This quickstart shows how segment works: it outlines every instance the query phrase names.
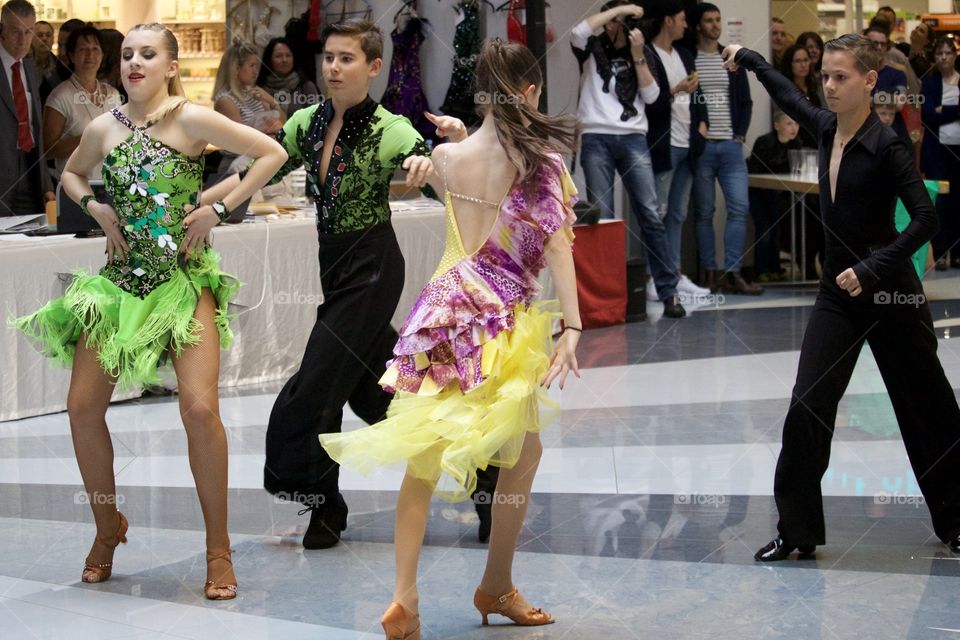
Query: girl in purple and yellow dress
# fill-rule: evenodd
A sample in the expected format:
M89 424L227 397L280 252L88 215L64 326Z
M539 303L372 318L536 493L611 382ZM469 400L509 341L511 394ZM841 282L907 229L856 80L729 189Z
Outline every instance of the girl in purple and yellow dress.
M550 615L532 606L517 592L512 579L513 555L542 448L539 404L547 399L544 389L558 376L561 389L570 370L579 376L575 352L581 329L571 248L572 206L575 190L559 153L576 141L575 119L545 116L537 111L542 78L534 56L524 47L495 40L484 45L477 67L477 89L485 97L482 127L463 142L438 146L432 156L435 172L428 181L444 196L447 218L446 249L438 269L424 289L406 321L381 385L397 393L383 422L353 432L321 435L321 442L333 460L365 470L406 461L407 468L398 499L395 536L397 571L394 601L381 620L388 638L419 638L417 567L432 493L451 501L466 499L476 487L476 469L494 465L502 468L493 501L493 522L486 570L473 599L485 622L489 613L501 614L524 626L553 623ZM551 342L556 304L532 302L540 288L536 277L543 266L550 267L566 328L553 348Z

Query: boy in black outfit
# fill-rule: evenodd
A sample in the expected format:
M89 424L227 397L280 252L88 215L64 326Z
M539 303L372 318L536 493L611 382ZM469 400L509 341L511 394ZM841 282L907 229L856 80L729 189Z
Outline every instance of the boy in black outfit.
M750 187L749 192L750 211L754 221L755 233L754 257L756 277L761 282L780 280L782 275L779 258L780 244L779 220L790 207L790 195L785 192ZM802 144L798 137L799 124L782 111L777 108L774 112L774 130L756 139L750 156L747 161L748 172L752 174L790 174L788 151L802 149Z
M777 72L757 53L733 44L723 51L727 65L752 69L779 107L815 134L819 144L820 196L826 239L825 261L818 294L802 343L797 378L783 430L782 447L775 474L774 493L779 514L778 536L755 554L756 561L783 561L795 550L808 555L826 541L820 480L827 469L838 404L847 386L864 342L869 344L889 394L913 471L931 514L935 534L955 552L960 553L960 486L955 477L960 464L960 409L937 356L937 339L922 287L909 257L937 232L936 212L914 163L913 151L891 128L883 126L871 108L871 93L876 85L882 54L863 36L848 34L825 43L822 72L828 110L812 106L792 83ZM898 196L911 216L911 223L898 235L892 218Z

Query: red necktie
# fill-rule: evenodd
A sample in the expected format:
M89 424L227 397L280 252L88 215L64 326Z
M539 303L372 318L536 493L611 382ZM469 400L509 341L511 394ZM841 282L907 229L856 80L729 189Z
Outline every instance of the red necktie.
M30 128L28 105L26 94L20 71L21 62L18 60L12 64L12 84L14 100L18 122L18 148L25 153L29 153L34 146Z

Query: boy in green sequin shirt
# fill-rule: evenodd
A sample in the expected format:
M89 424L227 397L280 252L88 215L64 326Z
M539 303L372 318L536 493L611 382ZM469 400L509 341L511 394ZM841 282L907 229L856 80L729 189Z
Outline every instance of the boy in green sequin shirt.
M339 468L319 445L318 434L340 432L343 406L348 403L355 414L371 424L383 418L391 397L377 384L398 337L390 324L404 285L404 262L390 222L389 181L397 167L408 171L407 184L421 188L432 171L428 148L407 118L390 113L368 96L369 85L382 68L382 35L378 27L364 20L327 25L323 33L323 72L328 97L323 103L297 111L276 136L290 157L273 178L274 183L302 165L307 169L307 184L317 208L320 273L324 296L298 372L286 383L273 406L267 430L264 486L269 492L302 504L312 515L303 541L306 548L325 548L335 545L346 526L347 506L338 488ZM438 135L458 141L466 137L466 127L456 118L427 115L438 128ZM204 200L217 198L236 184L236 178L229 178L204 193Z

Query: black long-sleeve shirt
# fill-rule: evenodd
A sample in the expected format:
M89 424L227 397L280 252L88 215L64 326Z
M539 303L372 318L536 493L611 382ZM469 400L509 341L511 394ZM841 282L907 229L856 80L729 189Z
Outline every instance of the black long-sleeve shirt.
M826 237L823 281L834 286L836 275L852 266L865 293L877 290L879 285L910 268L909 257L936 234L938 224L935 209L915 165L912 151L892 129L883 125L872 112L844 149L836 183L836 201L832 201L829 180L829 161L837 127L837 113L813 106L795 85L774 69L757 52L744 48L737 53L735 62L748 70L752 70L779 107L800 124L815 132L819 150L819 181L821 212ZM894 211L899 196L912 220L905 230L898 234L894 225Z
M772 131L757 138L754 143L750 156L747 161L748 173L761 174L790 174L789 151L803 149L799 136L785 143L780 142L776 131Z

